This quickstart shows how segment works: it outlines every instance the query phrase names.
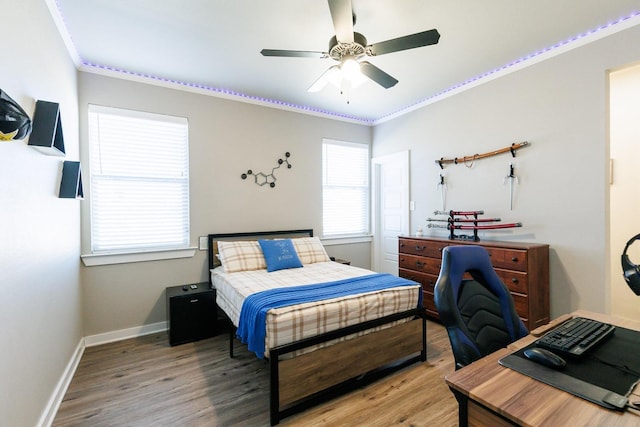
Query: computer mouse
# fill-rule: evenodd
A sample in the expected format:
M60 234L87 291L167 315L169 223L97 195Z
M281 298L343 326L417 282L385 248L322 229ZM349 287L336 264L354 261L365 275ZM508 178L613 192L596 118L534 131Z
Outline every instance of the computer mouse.
M525 357L532 361L536 362L549 367L556 369L560 369L566 366L566 362L563 358L548 350L540 348L530 348L524 351Z

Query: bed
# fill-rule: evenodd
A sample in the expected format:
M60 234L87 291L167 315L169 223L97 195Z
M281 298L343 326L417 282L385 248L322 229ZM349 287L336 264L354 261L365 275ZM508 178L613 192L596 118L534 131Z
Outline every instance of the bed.
M278 424L281 419L336 394L338 390L346 390L387 372L426 359L426 319L422 305L422 290L420 284L392 275L378 274L372 271L331 261L320 241L311 229L217 234L208 234L210 281L216 292L216 303L234 326L230 334L230 356L233 357L234 336L238 335L251 351L268 362L270 367L270 416L272 425Z

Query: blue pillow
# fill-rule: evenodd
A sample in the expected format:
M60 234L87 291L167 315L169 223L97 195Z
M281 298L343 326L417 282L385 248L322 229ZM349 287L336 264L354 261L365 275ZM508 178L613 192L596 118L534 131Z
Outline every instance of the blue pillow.
M258 240L263 253L267 266L267 271L270 272L285 269L303 267L292 242L290 239L284 239L280 240Z

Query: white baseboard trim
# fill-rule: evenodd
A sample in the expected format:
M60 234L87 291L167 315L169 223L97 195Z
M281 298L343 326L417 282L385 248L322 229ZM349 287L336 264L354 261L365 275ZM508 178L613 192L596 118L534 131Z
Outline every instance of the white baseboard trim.
M151 324L141 326L88 336L84 338L86 347L90 347L126 339L138 337L167 330L167 321L164 321Z
M64 372L57 384L48 403L42 413L37 425L39 427L49 427L51 426L72 379L76 371L84 352L85 348L131 338L133 338L167 330L167 321L152 324L88 336L81 339Z
M42 427L47 427L51 426L56 414L79 364L85 349L85 340L83 337L79 343L66 368L56 386L38 422L37 426Z

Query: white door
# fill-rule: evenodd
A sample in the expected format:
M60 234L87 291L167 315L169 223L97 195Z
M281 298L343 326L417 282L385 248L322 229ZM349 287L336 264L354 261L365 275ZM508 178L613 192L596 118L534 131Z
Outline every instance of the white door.
M404 151L372 159L373 183L373 210L372 214L374 234L373 244L374 246L372 267L376 272L398 274L398 236L409 234L409 151Z

